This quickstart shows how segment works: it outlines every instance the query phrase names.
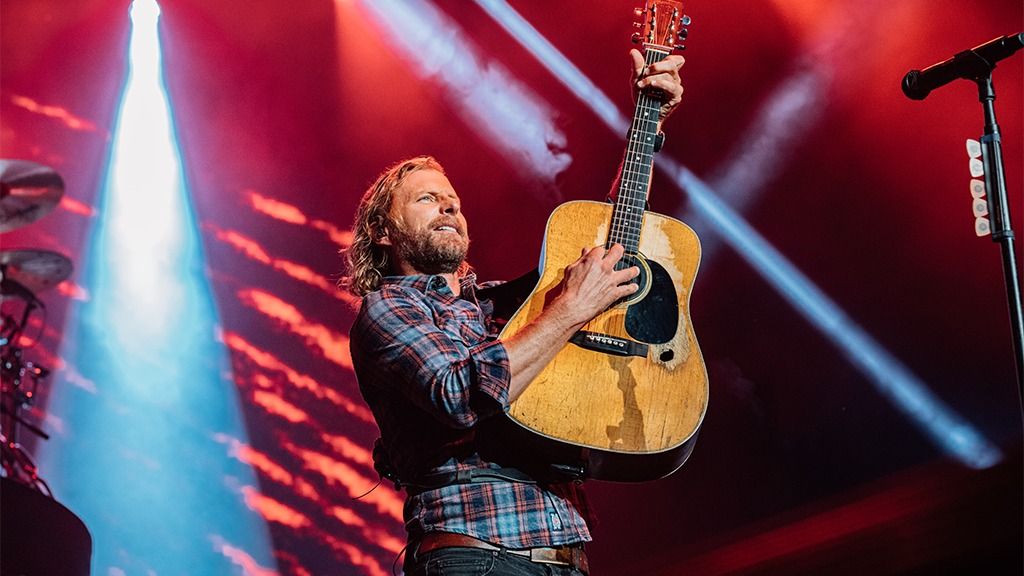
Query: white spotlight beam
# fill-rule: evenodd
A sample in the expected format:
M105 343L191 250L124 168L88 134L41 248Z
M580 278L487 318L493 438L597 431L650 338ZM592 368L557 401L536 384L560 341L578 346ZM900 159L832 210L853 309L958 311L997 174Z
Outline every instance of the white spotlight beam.
M43 449L40 469L52 470L54 491L88 526L93 539L91 574L183 574L205 576L240 573L235 560L244 557L251 574L277 574L268 523L245 495L259 481L253 465L230 454L218 439L225 436L247 444L247 432L227 352L218 338L220 329L194 214L188 197L170 104L163 78L159 32L160 8L156 0L134 0L130 6L131 26L127 79L113 126L110 155L91 238L84 248L80 278L89 294L68 316L60 356L74 372L59 376L47 413L62 425Z
M440 82L446 87L445 96L454 98L457 109L464 111L473 127L482 131L486 140L522 171L549 185L553 185L555 177L572 163L570 155L565 152L566 136L555 127L554 113L545 102L498 63L484 59L472 41L461 32L458 25L435 7L422 0L367 0L362 4L376 21L378 28L388 36L389 43L413 61L411 68L422 77Z

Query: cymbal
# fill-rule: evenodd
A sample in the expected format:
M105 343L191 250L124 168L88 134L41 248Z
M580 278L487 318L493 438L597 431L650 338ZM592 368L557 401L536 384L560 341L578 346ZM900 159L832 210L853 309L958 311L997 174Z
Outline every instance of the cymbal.
M42 165L23 160L0 159L0 232L6 232L37 221L54 209L59 202L64 190L63 180L54 170Z
M0 251L0 298L14 296L26 299L24 289L34 294L55 286L70 276L73 269L71 259L52 251L33 249Z

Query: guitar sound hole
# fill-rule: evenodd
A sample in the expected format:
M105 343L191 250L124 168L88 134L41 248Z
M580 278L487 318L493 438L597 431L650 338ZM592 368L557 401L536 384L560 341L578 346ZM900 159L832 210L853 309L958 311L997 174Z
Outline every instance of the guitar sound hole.
M674 358L674 354L673 350L669 349L662 352L659 356L660 361L665 362L669 362Z
M624 303L639 300L638 296L642 295L645 291L649 282L649 277L648 268L639 256L626 254L622 258L616 265L616 270L622 270L636 265L640 271L638 275L628 282L638 286L637 290L633 295L623 298L615 304Z

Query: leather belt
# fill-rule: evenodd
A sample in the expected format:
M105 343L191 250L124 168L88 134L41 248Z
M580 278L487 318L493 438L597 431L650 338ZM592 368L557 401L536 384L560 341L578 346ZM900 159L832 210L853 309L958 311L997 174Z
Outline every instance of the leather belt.
M506 549L475 538L459 534L444 532L431 532L424 535L420 541L416 554L426 553L438 549L454 547L461 547L495 551L505 550L507 553L526 558L533 562L569 566L576 568L585 574L589 574L589 564L582 546L542 547L520 550Z

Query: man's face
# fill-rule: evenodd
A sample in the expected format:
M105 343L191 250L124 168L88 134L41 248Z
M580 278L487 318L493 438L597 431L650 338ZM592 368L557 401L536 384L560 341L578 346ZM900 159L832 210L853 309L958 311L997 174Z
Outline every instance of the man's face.
M459 199L451 184L443 174L430 168L410 173L401 186L394 191L390 214L391 223L378 243L390 247L396 270L403 274L439 274L455 272L465 259L469 246L469 240L466 221L462 213Z

